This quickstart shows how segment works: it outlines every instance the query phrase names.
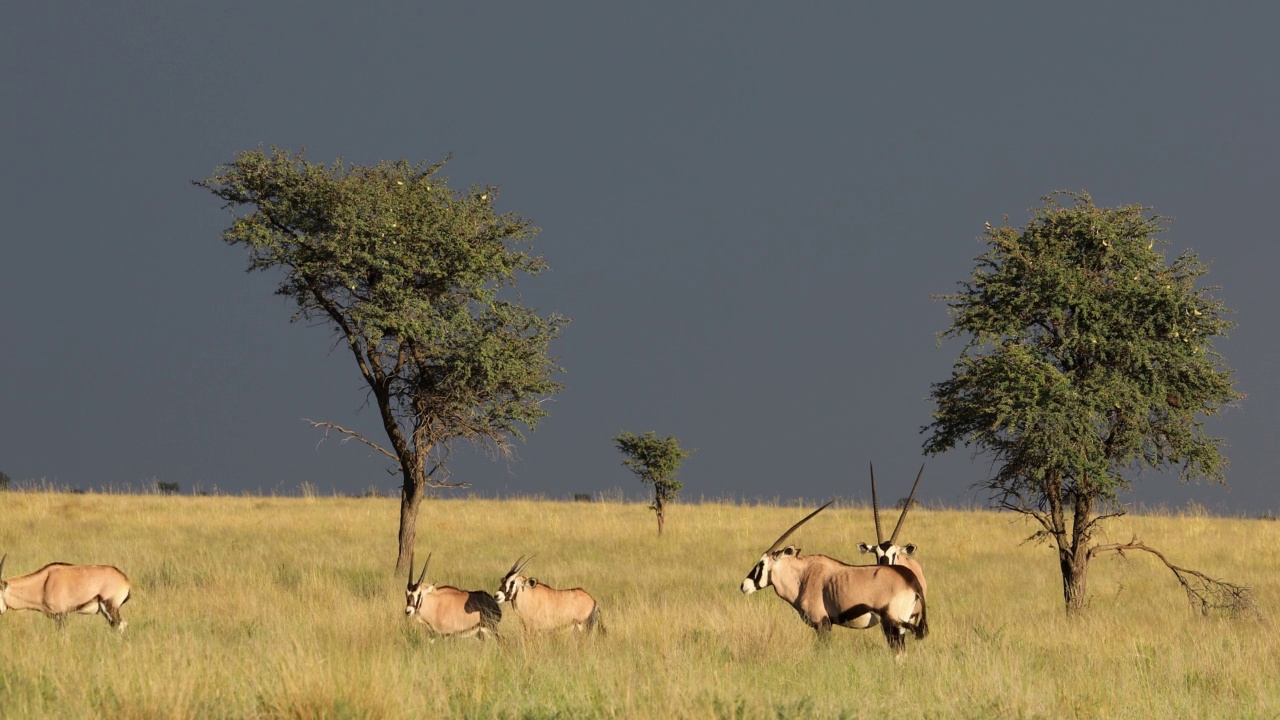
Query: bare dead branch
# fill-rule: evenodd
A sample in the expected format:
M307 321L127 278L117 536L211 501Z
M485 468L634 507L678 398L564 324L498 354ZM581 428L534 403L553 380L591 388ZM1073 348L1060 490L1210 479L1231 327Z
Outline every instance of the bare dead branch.
M400 460L396 455L364 437L357 432L333 423L303 419L315 427L325 429L325 434L321 441L327 440L329 431L335 431L345 436L340 441L340 445L354 439L366 445L394 461L396 466L388 469L389 474L395 475L399 473ZM464 482L453 483L448 481L449 473L442 460L437 461L427 476L425 486L431 488L468 488L471 484ZM435 479L439 472L439 479Z
M430 488L437 489L470 488L470 482L450 482L452 472L447 464L452 451L450 445L435 441L431 452L427 454L426 459L431 462L431 467L424 475L424 486Z
M1175 576L1187 595L1188 601L1193 608L1198 607L1202 616L1208 616L1213 609L1223 611L1229 618L1247 614L1261 621L1263 616L1254 599L1251 588L1212 578L1201 572L1174 565L1159 551L1138 540L1136 535L1127 543L1117 543L1092 547L1087 553L1090 559L1103 552L1115 552L1123 558L1126 550L1140 550L1156 555Z
M1042 529L1035 532L1023 540L1019 545L1047 543L1053 536L1048 530Z
M314 421L304 418L304 421L318 428L325 428L325 433L320 442L322 443L328 436L330 430L336 431L346 436L339 443L344 444L353 439L354 439L368 446L391 459L398 464L401 460L396 455L375 443L365 438L357 432L329 422Z
M1091 518L1082 526L1081 531L1088 536L1092 536L1095 527L1102 521L1111 518L1124 516L1126 513L1124 509L1119 509L1113 512L1101 514Z
M425 486L431 488L470 488L470 482L450 482L451 472L447 466L437 462L426 475Z
M1012 493L1007 493L993 503L995 507L1029 516L1035 519L1044 529L1035 533L1030 537L1023 541L1023 543L1042 540L1048 537L1055 535L1054 526L1048 514L1033 507L1020 496Z
M1120 509L1113 512L1101 514L1092 519L1091 524L1096 524L1104 520L1112 518L1125 516L1127 513L1124 509Z
M452 474L446 462L451 449L446 446L443 453L438 455L431 468L426 474L425 485L431 488L470 488L470 482L450 482L449 479Z

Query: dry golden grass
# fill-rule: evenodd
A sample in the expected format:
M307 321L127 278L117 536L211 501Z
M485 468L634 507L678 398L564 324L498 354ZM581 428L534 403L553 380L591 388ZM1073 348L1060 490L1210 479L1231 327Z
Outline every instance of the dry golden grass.
M745 598L736 589L765 546L802 514L801 508L718 504L672 506L664 539L655 537L652 515L643 504L467 500L428 501L420 519L419 559L431 550L434 582L492 591L517 555L535 553L530 573L556 587L586 586L600 600L606 637L527 636L513 617L503 618L504 643L429 640L402 618L404 578L392 574L397 500L341 498L182 497L0 492L0 552L9 552L6 574L21 574L54 560L117 564L132 577L136 595L123 609L129 631L117 638L101 617L71 617L63 630L36 612L9 612L0 621L0 716L20 718L399 718L764 717L1273 718L1280 716L1280 641L1270 621L1201 618L1190 610L1172 575L1150 556L1102 557L1090 572L1091 609L1077 622L1065 618L1054 551L1020 542L1033 530L1016 515L915 509L904 532L930 576L930 637L908 642L908 658L897 666L879 631L835 630L830 642L820 644L792 609L767 590ZM1280 607L1280 522L1195 516L1128 516L1107 525L1111 540L1124 541L1135 533L1181 565L1250 585L1268 618ZM802 548L856 561L856 543L873 537L869 508L832 508L812 521L793 538Z

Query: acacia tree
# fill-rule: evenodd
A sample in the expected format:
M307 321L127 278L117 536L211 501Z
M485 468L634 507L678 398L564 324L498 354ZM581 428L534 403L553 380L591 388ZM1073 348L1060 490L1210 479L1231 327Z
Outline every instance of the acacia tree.
M1183 483L1195 478L1224 483L1223 440L1206 434L1203 420L1243 397L1211 342L1231 329L1224 304L1195 282L1209 269L1189 250L1168 263L1157 235L1167 228L1167 219L1141 206L1097 208L1088 194L1058 192L1046 197L1025 228L986 226L983 239L988 248L959 292L939 297L948 302L952 325L941 337L968 337L949 379L931 386L936 408L924 448L935 455L962 443L992 456L1000 469L980 485L991 492L994 505L1034 517L1042 529L1033 537L1056 543L1068 613L1084 607L1088 562L1101 551L1149 548L1136 540L1124 545L1097 546L1091 542L1100 521L1124 512L1119 495L1144 468L1178 468ZM1188 581L1205 576L1166 563L1193 596ZM1244 590L1224 583L1209 590Z
M654 487L654 501L650 507L656 514L658 525L658 534L662 535L665 519L665 505L677 496L684 484L675 478L681 464L693 451L684 451L676 437L658 438L652 430L641 437L628 432L624 432L613 438L617 447L624 455L623 465L629 468L644 482Z
M547 265L527 248L537 230L527 218L494 210L495 187L473 186L466 192L452 190L438 173L445 163L381 162L375 166L349 165L340 159L329 166L308 162L302 153L274 148L244 151L198 184L220 198L236 217L221 236L228 244L245 246L249 252L248 270L275 270L284 273L276 292L296 301L295 319L331 325L337 342L349 348L378 411L390 448L334 422L312 422L316 426L359 441L392 460L402 479L397 572L406 571L414 546L418 508L427 488L466 486L450 481L446 462L454 440L473 441L500 456L510 456L512 438L523 438L522 427L532 430L546 413L542 402L562 387L551 377L558 369L547 352L567 321L555 313L544 317L506 297L520 275L538 275Z

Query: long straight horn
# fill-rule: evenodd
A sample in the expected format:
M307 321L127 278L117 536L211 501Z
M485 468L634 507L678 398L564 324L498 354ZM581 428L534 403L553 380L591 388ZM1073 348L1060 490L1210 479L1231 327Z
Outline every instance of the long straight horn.
M431 558L433 553L429 553L428 557L424 563L421 574L419 577L417 584L421 585L427 573L427 569Z
M518 567L514 569L514 573L521 573L532 559L534 558L534 555L530 555L527 559L524 559L522 563L520 563Z
M513 575L519 571L522 567L522 563L526 562L523 553L513 564L506 575L507 576Z
M907 514L910 508L924 468L923 464L918 474L914 484L900 515L899 519L890 540L890 545L895 544L900 530Z
M0 583L4 582L3 581L3 567L4 563L7 558L7 553L2 557L0 557Z
M806 522L827 507L836 501L833 499L820 507L802 519L781 535L766 552L765 554L771 553L777 550L788 537L796 530Z
M872 500L873 504L873 512L875 523L877 544L883 543L883 537L878 509L878 505L876 493L876 488L873 464L870 464Z
M410 566L409 566L407 582L409 586L413 586L413 576L415 559L414 552L411 550Z

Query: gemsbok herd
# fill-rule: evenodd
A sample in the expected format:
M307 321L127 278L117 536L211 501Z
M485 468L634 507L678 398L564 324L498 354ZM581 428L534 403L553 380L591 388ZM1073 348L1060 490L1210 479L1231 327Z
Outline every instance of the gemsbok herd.
M829 501L790 527L765 551L739 587L745 595L771 586L824 639L834 625L860 630L880 625L890 648L899 659L904 656L908 632L921 640L928 634L925 579L922 567L913 557L917 546L897 541L923 472L922 466L891 535L885 541L881 527L874 472L871 468L872 501L877 543L857 545L862 554L873 553L875 565L852 565L822 554L804 554L797 546L783 544L799 528L836 501ZM558 590L522 573L532 558L519 557L502 578L496 593L426 583L430 554L415 582L412 556L405 595L407 619L423 625L433 637L497 637L502 605L507 603L526 629L541 631L571 628L575 631L605 633L597 600L582 588ZM68 613L102 614L112 627L123 633L127 624L119 612L133 590L127 576L115 566L51 563L29 574L3 579L5 556L0 557L0 615L9 609L39 611L62 624Z

